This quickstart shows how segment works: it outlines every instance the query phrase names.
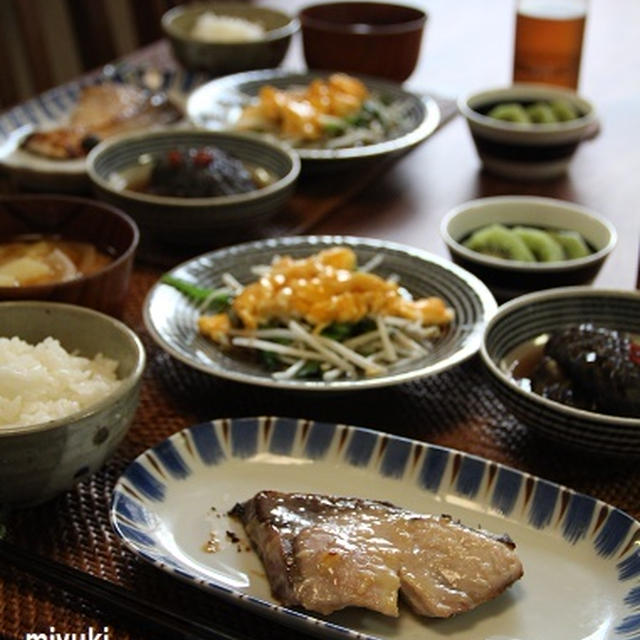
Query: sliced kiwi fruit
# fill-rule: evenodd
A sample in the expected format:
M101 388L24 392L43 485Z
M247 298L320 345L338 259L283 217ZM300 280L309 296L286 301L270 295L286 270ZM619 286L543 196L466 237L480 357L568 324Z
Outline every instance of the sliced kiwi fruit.
M487 114L490 117L505 121L520 123L530 123L531 120L523 106L517 103L502 103L493 107Z
M555 231L549 233L553 239L557 241L562 247L564 251L566 259L576 259L591 255L592 252L583 238L578 232L572 231Z
M556 123L557 119L549 104L544 102L537 102L526 107L526 111L532 123L547 124Z
M500 224L493 224L475 231L463 244L467 248L480 253L509 260L515 260L527 262L535 262L536 259L534 253L530 250L522 239L511 230Z
M520 238L534 255L537 261L543 262L560 261L565 260L565 254L562 246L549 233L537 228L522 226L517 226L512 229L513 233Z
M571 103L566 100L558 99L550 102L549 105L557 120L562 122L576 119L579 117L579 113Z

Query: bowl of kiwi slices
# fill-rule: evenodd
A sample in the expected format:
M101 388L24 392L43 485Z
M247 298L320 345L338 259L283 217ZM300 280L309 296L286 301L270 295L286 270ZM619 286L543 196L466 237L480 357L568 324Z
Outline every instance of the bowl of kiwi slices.
M577 204L557 199L532 196L496 196L470 201L454 208L445 215L441 223L441 235L454 261L483 280L498 300L502 302L526 293L556 287L590 284L617 243L617 232L609 221L596 213Z
M491 173L507 178L532 181L550 179L565 173L580 142L597 131L597 121L594 107L591 102L570 90L545 85L517 84L506 88L491 89L473 93L459 99L458 108L467 121L473 141L484 168Z

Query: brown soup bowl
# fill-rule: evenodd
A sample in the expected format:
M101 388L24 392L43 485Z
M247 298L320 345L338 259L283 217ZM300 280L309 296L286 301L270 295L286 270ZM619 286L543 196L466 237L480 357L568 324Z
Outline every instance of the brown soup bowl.
M80 241L90 243L110 257L111 261L93 274L61 282L26 286L0 286L0 301L15 300L45 300L69 303L87 307L115 316L121 316L129 284L135 252L139 242L139 231L134 221L118 209L107 204L78 197L52 195L18 195L0 197L0 244L21 238L55 237L64 240Z
M416 67L420 51L422 36L427 17L425 12L417 8L396 4L372 2L337 2L307 6L301 11L299 17L301 22L304 54L307 66L311 69L340 71L382 77L401 83L410 76Z

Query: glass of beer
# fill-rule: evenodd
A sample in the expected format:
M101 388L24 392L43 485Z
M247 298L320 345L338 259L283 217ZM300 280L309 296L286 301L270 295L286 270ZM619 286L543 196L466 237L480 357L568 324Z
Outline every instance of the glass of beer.
M513 78L515 82L526 82L552 84L573 89L577 88L580 68L583 38L587 9L587 0L517 0L517 6Z

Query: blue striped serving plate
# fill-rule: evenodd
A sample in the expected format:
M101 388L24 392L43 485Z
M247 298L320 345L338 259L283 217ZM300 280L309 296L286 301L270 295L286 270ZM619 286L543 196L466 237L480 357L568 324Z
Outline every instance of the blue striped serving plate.
M0 115L0 166L21 185L32 189L71 192L89 190L90 184L85 168L85 159L59 160L41 157L23 150L19 147L26 137L36 129L50 129L65 124L75 105L81 90L86 86L108 82L129 83L156 91L165 92L172 102L183 109L188 95L192 90L209 79L210 74L154 69L155 68L106 65L100 74L85 77L54 88L16 106Z
M462 452L356 427L288 418L262 417L216 420L185 429L137 457L115 485L110 515L114 529L134 553L174 576L280 622L323 637L413 640L452 638L492 640L640 640L640 523L621 511L598 500L528 474ZM251 551L241 525L225 515L236 502L246 500L262 489L347 495L387 501L423 513L447 513L469 525L498 533L506 532L513 538L524 566L524 577L498 598L470 612L448 620L420 619L404 607L398 620L363 610L347 610L324 617L283 607L273 599L258 556ZM207 542L215 537L221 545L216 553L207 552ZM241 539L237 544L226 532L233 532Z
M143 310L145 324L153 339L170 354L190 366L210 374L250 384L311 392L346 391L392 385L438 373L461 362L475 354L479 348L485 324L496 310L496 303L491 293L479 279L449 261L409 246L378 240L345 236L300 236L264 240L236 245L196 257L171 270L169 275L204 288L216 289L223 285L222 275L229 272L241 283L246 284L257 279L251 267L269 264L276 255L303 258L332 246L347 246L355 251L360 265L379 255L384 258L374 272L384 278L395 276L400 284L415 298L440 296L455 313L455 319L427 354L404 363L392 366L382 375L329 381L308 379L276 379L262 363L246 358L241 358L216 344L198 332L199 303L192 301L169 285L158 282L149 292Z
M481 353L497 392L504 403L519 419L544 437L593 454L626 457L640 457L640 418L612 416L578 409L564 405L523 389L509 374L509 355L517 347L553 331L587 322L599 326L640 335L640 292L593 289L589 287L565 287L525 295L502 306L486 327Z

